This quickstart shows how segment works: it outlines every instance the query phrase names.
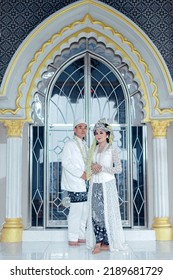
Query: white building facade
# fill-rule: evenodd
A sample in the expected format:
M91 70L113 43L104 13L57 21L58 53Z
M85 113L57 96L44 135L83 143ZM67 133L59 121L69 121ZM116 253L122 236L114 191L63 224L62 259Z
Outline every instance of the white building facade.
M89 147L92 142L92 127L98 119L105 117L111 122L114 132L114 142L119 148L123 166L123 173L117 178L123 227L130 234L136 233L136 239L140 236L141 231L147 238L153 237L157 240L173 240L172 224L173 220L173 175L171 171L173 131L173 86L172 79L166 64L158 50L149 38L137 25L124 15L101 1L76 1L48 17L29 34L20 46L11 61L4 76L1 87L0 100L0 193L1 212L0 216L1 232L1 242L20 242L27 236L34 238L33 231L42 232L57 232L65 238L66 234L68 209L68 200L66 194L61 189L61 154L65 141L73 135L73 123L76 118L81 117L85 118L88 124L88 131L87 140Z

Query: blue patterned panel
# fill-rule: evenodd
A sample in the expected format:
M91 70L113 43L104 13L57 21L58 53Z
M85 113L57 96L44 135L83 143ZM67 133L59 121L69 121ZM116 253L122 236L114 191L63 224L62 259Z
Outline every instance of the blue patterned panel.
M76 0L24 0L1 0L0 3L0 84L6 69L13 55L19 46L31 31L39 24L49 16L60 9L72 3L76 2ZM121 0L99 0L111 6L125 15L138 25L150 38L161 53L167 65L171 75L173 77L173 0L133 0L129 1Z

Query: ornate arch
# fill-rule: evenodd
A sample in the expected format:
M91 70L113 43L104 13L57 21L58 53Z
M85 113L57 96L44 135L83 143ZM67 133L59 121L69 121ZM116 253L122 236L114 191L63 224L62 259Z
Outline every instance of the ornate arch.
M19 118L28 122L32 121L31 116L31 106L37 83L49 62L53 60L53 57L59 53L72 42L84 35L90 37L92 33L100 40L105 41L105 44L112 47L116 53L120 55L135 75L135 80L139 83L144 103L145 116L144 121L147 122L153 118L165 117L170 118L173 112L173 108L172 82L169 72L160 54L149 39L135 24L120 13L106 5L96 1L78 1L73 4L57 12L47 19L30 34L22 44L13 58L8 68L2 84L2 90L0 96L1 101L0 115L1 119L14 118Z

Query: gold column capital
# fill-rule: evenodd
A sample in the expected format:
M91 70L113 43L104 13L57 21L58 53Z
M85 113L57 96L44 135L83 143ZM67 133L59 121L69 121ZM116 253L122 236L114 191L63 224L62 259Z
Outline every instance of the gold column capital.
M169 120L153 120L152 119L151 124L153 135L154 138L166 138L167 134L167 127L170 125L171 121Z
M24 122L23 120L6 120L2 123L4 123L4 125L7 129L7 136L10 137L22 137L23 128Z

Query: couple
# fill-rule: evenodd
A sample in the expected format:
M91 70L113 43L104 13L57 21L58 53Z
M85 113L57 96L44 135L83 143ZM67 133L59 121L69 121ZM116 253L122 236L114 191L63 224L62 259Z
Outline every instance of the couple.
M68 217L68 240L70 246L78 246L82 243L86 243L87 248L92 249L93 254L99 253L102 250L108 250L112 251L116 250L120 250L124 248L124 236L121 221L116 183L114 174L118 174L122 172L121 162L118 156L117 151L112 145L113 134L110 125L103 119L96 123L93 130L95 138L89 152L84 140L87 130L87 123L82 119L77 119L74 124L74 137L65 143L62 155L62 164L63 168L62 173L62 189L67 190L70 198L70 209ZM87 193L87 184L89 180L89 189Z

